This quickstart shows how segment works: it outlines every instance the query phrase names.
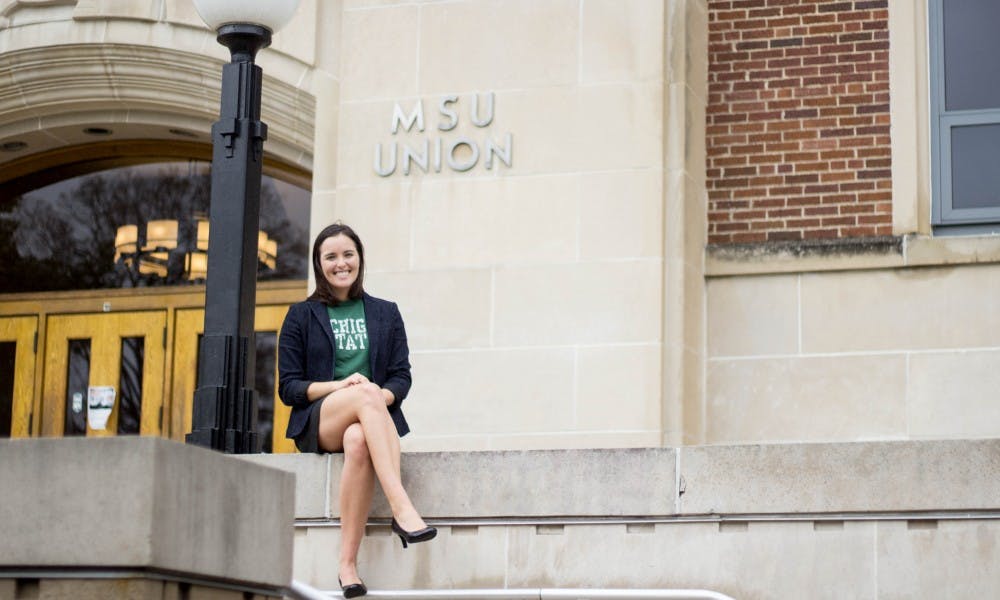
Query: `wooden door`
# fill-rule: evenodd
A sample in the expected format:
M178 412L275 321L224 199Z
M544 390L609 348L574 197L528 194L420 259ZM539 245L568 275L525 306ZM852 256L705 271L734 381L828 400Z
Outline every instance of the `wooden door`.
M35 358L37 345L37 329L38 318L34 316L0 317L0 437L28 437L31 431L34 397Z
M139 311L131 312L61 315L49 316L47 322L42 410L42 436L110 436L124 434L160 435L163 429L163 399L166 317L166 311Z

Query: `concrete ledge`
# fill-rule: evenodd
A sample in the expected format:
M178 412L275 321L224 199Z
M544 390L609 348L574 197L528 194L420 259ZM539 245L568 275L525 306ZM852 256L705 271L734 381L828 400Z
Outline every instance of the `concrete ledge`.
M339 474L342 463L342 455L292 454L256 454L254 455L233 455L237 458L289 472L295 475L296 489L294 514L296 518L305 519L325 518L329 514L330 494L329 473ZM335 469L331 469L331 463L335 458L340 461ZM336 501L335 495L332 501Z
M1000 440L919 441L696 447L683 449L681 463L687 489L681 499L681 512L685 514L797 513L985 510L1000 509Z
M404 470L404 484L428 517L524 516L532 517L555 515L604 515L615 516L671 513L674 509L675 485L675 451L671 449L606 449L600 450L509 451L492 452L430 453L407 455ZM381 505L376 515L389 518L388 505Z
M987 264L1000 262L1000 236L993 234L953 236L930 236L918 234L909 234L903 237L809 242L787 242L773 243L709 245L706 254L706 277L786 273L947 266Z
M200 579L239 583L258 588L280 589L291 581L294 476L207 450L156 438L120 437L0 440L0 568L128 568L196 575Z
M1000 440L924 441L722 446L641 449L419 453L403 455L403 480L419 509L429 518L690 516L724 514L815 513L921 511L1000 510ZM258 456L252 460L299 473L297 491L299 506L310 508L295 515L301 519L316 519L319 506L329 505L320 518L338 518L337 498L342 457L332 454L328 468L321 469L317 456ZM372 518L389 518L388 508L378 492Z

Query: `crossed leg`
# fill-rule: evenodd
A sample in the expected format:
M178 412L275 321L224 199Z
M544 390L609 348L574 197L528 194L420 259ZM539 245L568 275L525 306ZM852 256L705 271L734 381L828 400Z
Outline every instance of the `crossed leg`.
M321 408L319 424L319 447L327 451L345 450L345 463L341 481L340 494L342 525L342 541L340 571L344 585L357 581L356 558L372 499L373 474L378 478L393 515L402 528L412 531L424 528L426 524L417 512L401 483L399 438L380 390L376 384L366 383L343 388L326 397Z
M357 556L364 532L370 510L374 488L375 474L362 428L359 423L354 423L345 430L343 437L344 465L341 476L339 496L341 520L341 544L339 564L339 577L344 584L359 583L361 579L357 572Z

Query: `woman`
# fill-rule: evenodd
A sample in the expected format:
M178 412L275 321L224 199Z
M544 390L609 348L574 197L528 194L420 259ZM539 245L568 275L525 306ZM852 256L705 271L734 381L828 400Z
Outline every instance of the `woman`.
M302 452L344 452L344 464L340 482L341 546L338 577L345 599L367 594L367 590L357 572L356 560L372 500L374 480L377 476L392 511L392 531L400 536L403 546L432 539L437 533L418 514L401 483L399 437L410 431L400 407L411 385L407 342L402 318L395 304L364 293L364 248L357 234L348 226L337 222L321 230L314 243L311 255L317 290L305 301L291 306L282 325L279 343L280 399L293 408L286 434Z

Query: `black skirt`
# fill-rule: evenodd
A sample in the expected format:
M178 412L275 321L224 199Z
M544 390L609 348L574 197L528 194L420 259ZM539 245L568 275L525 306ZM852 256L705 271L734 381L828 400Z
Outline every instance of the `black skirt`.
M320 412L325 396L313 402L311 406L307 425L294 440L297 449L302 453L313 453L322 454L327 452L320 449L318 443Z

